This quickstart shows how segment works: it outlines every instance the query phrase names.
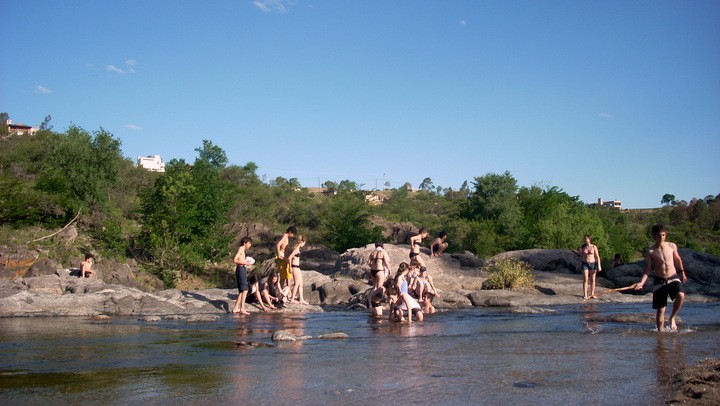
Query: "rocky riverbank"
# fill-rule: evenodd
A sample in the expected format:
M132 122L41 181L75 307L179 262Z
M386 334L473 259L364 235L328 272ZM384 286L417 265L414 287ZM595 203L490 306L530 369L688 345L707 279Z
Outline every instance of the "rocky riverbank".
M47 265L46 274L37 276L39 267L28 260L24 265L35 272L24 271L24 277L0 278L0 317L65 316L122 316L193 317L219 315L229 311L237 295L236 289L179 290L175 289L149 291L147 283L142 283L125 269L100 268L96 279L81 279L71 269L53 269ZM577 270L579 263L576 254L566 250L526 250L504 253L490 259L516 258L531 263L536 280L533 288L518 290L483 290L482 285L489 275L483 269L484 261L470 254L447 254L441 258L429 257L427 250L421 254L441 294L434 303L438 309L466 308L475 306L510 307L515 312L530 312L543 311L541 307L570 304L582 302L582 277ZM349 250L338 257L321 250L308 251L303 258L305 285L304 294L309 305L293 304L277 312L321 312L328 308L364 309L366 291L369 287L367 259L374 246L368 246ZM720 258L707 254L680 249L690 281L686 285L689 301L713 301L720 299ZM607 270L599 274L596 302L651 302L650 285L642 291L602 294L606 290L629 285L640 279L644 263L638 262ZM386 245L393 268L406 259L410 248L405 245ZM270 259L260 266L265 273L274 265ZM261 310L250 304L247 309L253 313Z

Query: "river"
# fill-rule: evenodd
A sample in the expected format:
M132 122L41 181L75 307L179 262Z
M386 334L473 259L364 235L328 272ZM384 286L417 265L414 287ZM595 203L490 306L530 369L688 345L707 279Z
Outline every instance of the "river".
M608 405L662 405L670 392L672 375L676 368L694 365L697 361L720 354L720 303L687 303L681 313L680 332L657 334L649 304L587 304L551 308L554 313L518 315L499 309L478 308L449 311L427 316L425 321L411 325L372 320L363 312L256 314L244 318L227 314L215 322L189 323L178 319L150 323L131 318L113 318L104 322L82 318L0 318L0 405L69 404L153 405L158 404L341 405L368 405L391 404L434 405L482 404L493 405L579 404ZM279 328L314 337L305 341L273 343L270 336ZM640 314L647 314L650 321L644 324L606 320L611 316ZM349 339L319 340L318 335L338 331L348 333ZM250 347L236 342L255 343Z

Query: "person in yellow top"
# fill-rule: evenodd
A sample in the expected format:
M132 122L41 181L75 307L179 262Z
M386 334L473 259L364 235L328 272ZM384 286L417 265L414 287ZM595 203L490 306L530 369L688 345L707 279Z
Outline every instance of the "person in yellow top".
M650 274L654 274L653 302L652 308L657 310L656 315L656 323L658 332L664 331L665 317L668 295L673 302L673 307L670 317L670 331L677 331L676 317L684 302L685 296L683 285L687 280L682 260L678 252L677 245L671 242L666 241L667 231L662 224L653 225L651 231L655 243L647 249L646 269L640 281L634 285L635 290L642 289Z
M289 243L289 239L294 237L297 233L296 227L290 226L287 230L278 240L275 247L275 261L278 271L279 280L281 288L289 287L289 280L292 279L292 271L290 262L286 258L285 251Z

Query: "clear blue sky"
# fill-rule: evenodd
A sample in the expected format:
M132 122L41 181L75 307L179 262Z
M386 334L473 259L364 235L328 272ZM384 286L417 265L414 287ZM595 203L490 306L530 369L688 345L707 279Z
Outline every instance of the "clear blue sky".
M665 192L686 200L720 193L720 1L376 1L294 0L182 1L170 0L76 1L0 0L0 111L8 112L14 121L37 126L50 114L54 131L65 131L71 123L91 131L103 128L121 140L125 157L160 154L166 162L173 158L195 159L195 150L206 138L225 150L232 164L257 163L260 176L298 178L304 186L348 179L372 188L388 181L392 189L409 181L415 188L428 176L436 186L459 188L463 182L488 173L511 172L521 186L556 186L586 201L620 199L629 208L658 207Z

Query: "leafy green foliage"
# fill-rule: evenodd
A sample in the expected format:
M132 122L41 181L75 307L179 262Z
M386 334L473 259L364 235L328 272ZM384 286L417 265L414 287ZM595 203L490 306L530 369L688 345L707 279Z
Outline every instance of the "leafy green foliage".
M184 160L173 160L168 163L165 175L156 179L154 186L142 196L143 210L141 241L150 259L156 263L160 270L169 269L187 271L192 271L202 268L205 260L219 260L229 255L227 247L231 239L224 227L229 221L228 215L237 194L237 187L221 175L224 152L205 141L194 164L189 166Z
M364 246L381 238L381 231L377 228L372 228L369 221L369 207L360 193L342 193L331 197L325 208L321 224L323 231L323 239L328 246L341 253L349 248Z
M490 273L489 277L483 284L482 289L513 289L533 287L535 278L532 272L532 266L526 262L515 259L503 259L505 260L494 261L487 264L482 269Z
M449 233L450 252L468 250L484 258L508 250L535 248L575 248L580 245L584 234L591 234L605 262L618 252L628 261L639 259L650 241L649 226L659 222L669 226L671 240L682 246L720 255L720 196L676 202L674 195L663 195L664 207L652 210L622 211L588 206L556 187L518 187L516 179L508 172L475 177L471 187L466 181L458 192L434 186L430 178L424 179L420 191L413 191L409 182L397 189L381 192L389 198L381 205L371 206L366 202L358 184L349 180L324 182L332 193L314 194L301 187L297 179L279 177L267 184L258 177L256 163L228 166L227 156L221 148L206 139L197 150L198 157L191 165L181 160L171 160L164 174L149 172L135 166L121 155L120 142L103 129L91 133L73 125L64 134L51 131L48 117L43 130L31 137L0 134L0 224L15 229L41 227L57 229L83 210L78 223L84 238L91 238L94 246L112 256L134 255L145 263L149 262L168 283L172 283L180 272L195 272L206 266L209 261L227 261L230 256L231 232L243 224L260 223L279 233L291 225L298 226L311 241L324 244L338 251L365 245L381 238L380 230L371 227L371 216L394 222L411 223L414 228L426 227L432 236L443 230Z

